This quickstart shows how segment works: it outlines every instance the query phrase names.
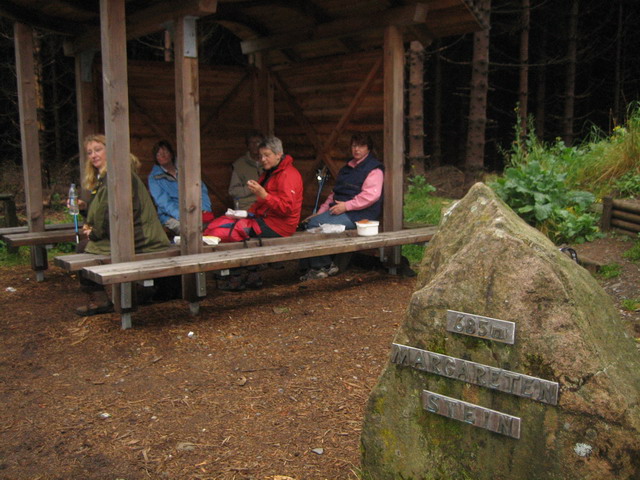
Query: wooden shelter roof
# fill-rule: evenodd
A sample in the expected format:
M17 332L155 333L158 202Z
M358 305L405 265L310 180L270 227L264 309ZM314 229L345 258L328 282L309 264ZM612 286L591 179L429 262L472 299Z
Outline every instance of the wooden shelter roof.
M480 26L474 0L433 0L413 1L391 0L274 0L126 0L127 36L133 38L159 31L167 27L167 19L181 15L196 15L205 20L219 23L235 34L242 42L243 53L265 52L267 64L286 63L381 47L383 28L390 24L405 26L405 40L419 39L426 44L435 38L478 30ZM70 36L71 53L99 47L100 13L98 0L6 0L0 4L0 15L39 28Z

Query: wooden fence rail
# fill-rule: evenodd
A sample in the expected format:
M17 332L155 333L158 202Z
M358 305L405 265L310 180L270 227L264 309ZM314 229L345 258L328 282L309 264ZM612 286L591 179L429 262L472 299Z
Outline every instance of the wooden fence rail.
M604 231L614 231L636 237L640 232L640 201L636 200L624 200L616 199L609 196L603 198L603 211L601 219L601 229Z

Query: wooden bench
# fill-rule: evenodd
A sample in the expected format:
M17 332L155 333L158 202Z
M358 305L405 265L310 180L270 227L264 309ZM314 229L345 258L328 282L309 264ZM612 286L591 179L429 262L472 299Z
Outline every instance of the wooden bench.
M12 227L0 228L0 239L4 240L4 236L8 235L21 234L29 233L29 227L25 225L23 226L16 226ZM66 230L74 230L74 223L65 223L63 224L45 224L45 231Z
M422 228L381 233L375 236L339 235L319 239L314 234L310 234L303 240L278 244L267 245L257 248L237 248L230 250L220 250L204 253L135 261L106 265L98 265L83 268L83 273L94 282L104 285L132 282L175 275L189 274L240 267L244 267L283 261L386 247L428 242L436 232L437 227L426 227Z
M73 228L69 229L46 230L42 232L32 232L9 234L3 235L2 238L8 245L13 247L26 246L34 246L51 245L57 243L70 242L74 242L76 237L75 231Z
M361 237L354 231L347 231L340 234L311 234L303 231L287 238L263 239L263 246L258 246L258 239L253 239L246 243L248 248L242 243L223 244L213 247L205 247L206 252L197 254L181 255L177 247L153 254L139 254L134 261L111 264L108 257L90 259L85 257L79 257L74 261L63 260L64 257L58 257L55 263L69 269L76 268L83 262L104 262L81 268L82 275L99 284L121 286L114 291L120 301L122 329L131 328L132 291L130 287L133 282L144 282L151 279L179 275L193 275L192 279L195 283L197 298L203 298L206 294L205 272L257 265L318 256L343 253L429 242L438 228L434 226L382 233L375 236ZM189 305L192 314L199 312L199 302L191 299Z
M613 230L619 233L636 237L640 232L640 201L636 200L626 200L614 199L609 196L603 197L603 211L601 219L601 230L606 231Z
M111 264L111 257L107 255L84 254L77 254L61 255L54 258L54 264L63 269L72 272L80 270L86 267ZM337 235L344 238L356 236L356 232L352 230L339 234L311 234L307 232L296 232L292 237L262 239L262 246L289 244L306 241L312 238L316 240L335 238ZM260 240L253 238L244 243L240 242L234 243L225 243L214 246L203 246L203 253L216 252L258 247L260 246ZM180 246L173 245L166 250L158 252L137 254L134 261L162 258L175 257L181 255Z
M7 243L8 248L17 253L17 248L21 246L31 246L31 264L36 276L36 280L40 282L44 280L44 272L48 267L47 251L46 247L55 243L75 241L75 233L74 224L67 223L65 224L57 224L45 225L45 230L40 232L29 232L27 226L23 226L0 229L0 239Z

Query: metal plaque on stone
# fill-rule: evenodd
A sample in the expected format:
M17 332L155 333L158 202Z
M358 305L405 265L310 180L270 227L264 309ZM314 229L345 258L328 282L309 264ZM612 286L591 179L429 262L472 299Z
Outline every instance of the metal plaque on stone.
M446 330L450 332L476 337L509 344L514 344L515 334L515 323L483 316L451 310L447 310L447 317Z
M495 390L553 405L557 404L559 387L558 383L466 360L445 355L430 351L393 343L392 347L391 358L392 363L405 366Z
M429 412L437 414L504 435L517 439L520 439L520 433L521 419L507 414L449 397L425 390L424 389L421 396L423 408Z

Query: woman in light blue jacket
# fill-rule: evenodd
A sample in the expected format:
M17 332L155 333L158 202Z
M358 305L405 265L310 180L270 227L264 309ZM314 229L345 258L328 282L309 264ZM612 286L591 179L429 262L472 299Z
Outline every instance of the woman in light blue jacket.
M163 226L176 235L180 235L179 210L179 188L177 180L178 169L177 170L175 153L171 145L168 141L163 140L154 145L153 150L154 159L156 163L148 176L148 181L149 189L157 208L159 218ZM206 186L201 180L202 194L202 211L207 212L211 212L211 203Z

